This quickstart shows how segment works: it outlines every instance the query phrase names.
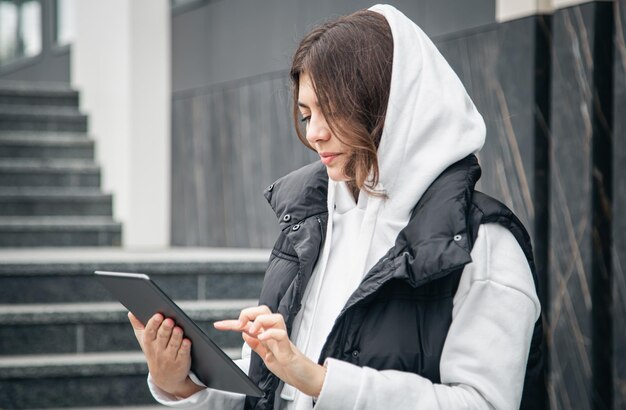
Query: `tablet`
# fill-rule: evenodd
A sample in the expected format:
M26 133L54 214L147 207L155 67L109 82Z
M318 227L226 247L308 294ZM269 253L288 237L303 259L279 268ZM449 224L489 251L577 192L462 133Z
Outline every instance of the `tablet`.
M191 352L191 369L204 384L211 388L233 392L255 397L260 397L264 394L249 377L235 364L233 360L206 335L193 320L189 317L145 274L96 271L95 276L103 286L144 324L156 313L160 313L165 317L172 318L179 327L183 329L185 337L192 341Z

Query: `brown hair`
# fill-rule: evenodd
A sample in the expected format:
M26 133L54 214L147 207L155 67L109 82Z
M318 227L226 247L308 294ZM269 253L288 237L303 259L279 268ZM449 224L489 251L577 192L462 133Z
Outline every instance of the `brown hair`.
M343 143L352 149L343 171L348 178L348 183L352 190L362 189L373 195L385 195L373 190L379 179L379 172L377 152L383 129L389 94L393 54L393 40L390 28L385 18L379 13L367 10L361 10L354 13L323 24L313 29L300 43L294 55L290 72L293 95L293 119L299 139L312 150L303 132L299 119L298 99L300 75L305 71L309 76L322 113L332 133ZM371 182L367 180L371 170L373 178Z

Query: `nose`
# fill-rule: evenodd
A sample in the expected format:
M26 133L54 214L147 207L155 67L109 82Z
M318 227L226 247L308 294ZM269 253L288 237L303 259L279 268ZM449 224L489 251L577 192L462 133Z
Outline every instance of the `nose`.
M315 145L316 142L326 141L330 138L331 134L327 124L319 115L317 116L311 116L308 124L306 130L306 138L310 145Z

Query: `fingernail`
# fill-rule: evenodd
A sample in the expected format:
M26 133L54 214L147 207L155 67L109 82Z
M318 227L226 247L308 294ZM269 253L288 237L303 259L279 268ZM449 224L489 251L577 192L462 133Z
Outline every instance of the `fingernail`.
M162 320L162 316L160 314L156 314L153 318L157 323L160 323Z
M182 342L183 347L188 348L190 346L190 342L188 341L183 341L183 344Z

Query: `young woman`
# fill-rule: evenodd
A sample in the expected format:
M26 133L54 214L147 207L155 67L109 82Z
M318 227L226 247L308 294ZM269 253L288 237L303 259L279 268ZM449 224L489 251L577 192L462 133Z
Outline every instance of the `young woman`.
M241 332L244 340L243 359L236 361L266 393L260 400L205 388L190 372L189 344L172 320L156 315L144 327L131 315L131 321L148 362L150 390L160 403L182 408L251 409L486 409L543 408L544 396L540 307L529 238L520 222L503 204L473 189L481 173L475 155L485 140L485 124L456 75L425 34L403 14L389 5L378 5L317 27L303 39L295 53L291 70L296 128L303 143L320 154L320 161L289 174L267 188L265 195L278 216L281 231L271 256L258 306L243 310L238 320L216 322L216 329Z

